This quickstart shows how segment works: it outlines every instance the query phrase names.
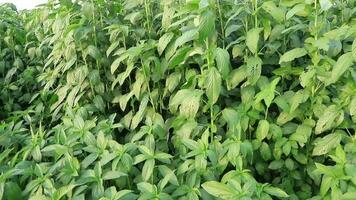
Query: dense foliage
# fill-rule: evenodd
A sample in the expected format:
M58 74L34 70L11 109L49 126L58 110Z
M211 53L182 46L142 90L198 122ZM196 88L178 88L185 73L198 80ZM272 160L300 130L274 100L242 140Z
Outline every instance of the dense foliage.
M187 200L234 199L238 200L299 199L356 199L356 0L94 0L56 0L29 11L19 11L11 4L0 5L0 199L30 199L34 200L61 199L83 200L88 199L112 200L121 199L176 199Z

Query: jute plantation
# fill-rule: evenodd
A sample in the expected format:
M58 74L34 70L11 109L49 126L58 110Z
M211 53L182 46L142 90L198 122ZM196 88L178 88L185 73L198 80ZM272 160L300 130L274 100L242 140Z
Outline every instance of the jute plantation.
M0 199L9 200L177 200L266 200L279 199L302 200L356 200L356 0L72 0L50 0L32 10L18 10L10 3L0 5Z

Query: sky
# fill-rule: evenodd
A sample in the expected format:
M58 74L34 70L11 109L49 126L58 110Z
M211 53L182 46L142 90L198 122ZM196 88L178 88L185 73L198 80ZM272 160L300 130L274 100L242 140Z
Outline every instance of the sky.
M16 6L18 10L28 9L32 9L33 8L37 5L47 2L47 0L0 0L0 4L5 3L12 3Z

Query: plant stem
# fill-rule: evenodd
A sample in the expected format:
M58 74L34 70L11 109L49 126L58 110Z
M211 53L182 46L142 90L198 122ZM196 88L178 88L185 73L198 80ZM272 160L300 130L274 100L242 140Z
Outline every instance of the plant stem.
M214 66L212 66L213 62L211 56L212 58L211 53L211 51L209 43L209 41L210 40L206 39L206 45L207 57L207 61L208 69L209 69ZM210 104L210 133L211 141L213 141L213 133L212 129L214 125L213 110L213 103L212 105L209 101L208 103Z
M149 80L145 70L145 66L141 60L141 63L143 67L143 74L144 72L145 81L147 85L149 96L151 103L153 107L154 111L156 111L155 105L153 99L149 84Z
M254 0L254 14L255 24L255 28L259 27L258 26L258 18L257 14L258 4L258 0Z
M151 36L151 23L149 11L149 5L147 1L148 0L144 0L145 8L146 20L148 33L149 39Z
M319 39L318 38L318 32L317 28L318 24L317 25L318 21L318 17L317 4L317 0L314 0L314 4L315 14L315 19L314 24L316 33L315 31L315 40Z
M221 39L223 44L223 48L225 48L225 34L223 21L222 16L221 7L220 9L220 4L219 0L216 0L217 4L218 14L219 12L219 18L221 30Z

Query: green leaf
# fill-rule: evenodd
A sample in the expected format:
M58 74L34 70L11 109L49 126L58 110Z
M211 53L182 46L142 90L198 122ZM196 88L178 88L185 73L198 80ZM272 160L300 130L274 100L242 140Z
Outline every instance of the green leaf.
M128 194L132 193L132 191L130 190L122 190L118 191L114 196L114 200L115 199L119 200L120 199Z
M303 11L305 8L305 4L301 3L302 4L298 4L296 5L291 9L287 12L286 17L287 21L289 19L299 12Z
M141 182L137 184L137 186L138 190L144 193L153 193L155 191L155 187L151 184L146 182Z
M112 64L110 68L111 70L112 75L117 69L120 65L122 61L124 61L127 57L128 59L129 55L128 53L125 53L123 54L117 58L115 60Z
M351 52L347 53L346 53L339 57L336 63L331 72L331 77L327 79L326 84L326 86L337 82L338 80L346 71L353 63L353 57Z
M266 1L268 2L264 2L261 7L276 20L279 22L283 22L284 20L285 15L285 11L281 8L276 6L274 2L275 1Z
M261 141L267 137L269 129L269 122L266 120L260 120L258 124L258 126L256 132L256 138L260 141Z
M259 78L260 78L262 69L262 60L258 57L249 57L247 60L246 67L247 67L246 71L248 75L248 83L252 85L255 85Z
M90 45L89 47L88 45L87 51L90 56L96 60L100 60L101 59L101 55L100 50L96 47L92 45Z
M323 132L339 125L343 121L344 117L344 115L343 110L339 110L337 106L335 105L331 105L324 110L322 115L320 116L318 121L317 122L315 129L316 134L319 134Z
M224 184L219 182L213 181L209 181L202 184L203 189L207 191L210 194L216 197L223 199L231 199L234 195L233 189L227 185Z
M282 168L284 164L284 161L282 160L275 160L271 162L268 167L269 169L276 170Z
M123 176L128 176L124 173L119 171L109 171L105 173L104 173L102 178L104 179L102 180L110 180L119 178Z
M181 79L181 73L179 72L174 72L170 74L166 79L166 88L167 88L169 92L173 92L174 90L178 85Z
M98 157L98 155L94 153L93 153L88 156L84 158L86 159L82 160L81 164L84 169L86 168L95 161Z
M192 30L188 30L184 32L183 33L181 36L176 39L175 44L175 49L176 49L181 46L188 42L193 40L196 39L196 38L198 31L197 29L190 29Z
M248 72L247 74L246 66L242 66L236 69L233 69L229 74L227 81L227 89L230 90L236 88L242 81L248 77Z
M6 182L4 188L4 195L5 199L10 200L14 199L19 200L20 200L24 199L22 195L22 191L18 184L10 181L11 182ZM2 194L1 189L1 182L0 185L0 200L1 198L2 200L1 195L2 197L1 192Z
M132 119L130 129L132 130L136 128L143 118L146 110L147 106L149 100L148 95L145 95L141 101L138 112L136 113Z
M57 190L54 194L52 198L55 200L59 200L65 195L71 192L72 192L72 191L76 185L72 184L67 185L63 186Z
M326 176L324 175L321 182L320 191L321 196L325 196L329 189L330 189L332 180L332 177Z
M228 76L231 69L230 58L230 56L227 50L225 49L220 48L216 48L215 55L216 64L218 69L221 74L223 79L226 80Z
M206 92L209 100L209 104L211 105L215 104L218 99L220 95L221 85L221 78L220 74L215 67L212 67L208 69L206 74L204 75L206 76L205 79L204 85L207 91Z
M305 124L302 124L298 126L295 133L294 133L290 136L290 140L293 140L298 142L301 147L303 147L307 142L311 135L312 129L313 128Z
M356 94L352 99L349 106L350 110L349 108L349 112L351 116L355 116L356 114Z
M280 57L279 64L280 64L284 62L288 62L292 61L297 58L301 57L307 54L307 51L303 48L297 48L293 49L285 53Z
M342 200L354 200L356 195L356 192L355 192L349 191L351 192L347 192L342 195Z
M259 36L260 32L264 29L260 28L252 28L254 29L250 29L246 34L246 44L248 48L252 53L257 54L258 46Z
M208 9L202 13L200 17L200 21L198 30L199 32L199 39L200 41L204 41L204 40L215 32L215 16L214 12L209 9Z
M179 48L179 49L172 57L169 61L168 67L170 68L168 69L172 69L183 62L186 59L188 52L192 50L192 48L190 47L182 47L184 48Z
M295 93L291 100L291 103L289 112L292 113L296 110L301 103L303 103L308 100L309 95L308 95L306 91L302 90L299 90L299 91Z
M320 5L322 11L325 11L331 8L332 7L332 3L328 0L321 0L319 1Z
M157 50L160 56L162 54L165 49L172 39L174 35L174 33L170 32L169 33L165 33L159 40L158 43Z
M174 185L178 186L179 184L178 180L176 176L172 170L166 166L164 165L160 165L158 168L160 173L161 173L163 177L167 177L168 176L169 178L169 182L173 184Z
M155 160L153 159L148 159L150 160L146 160L142 169L142 176L144 181L150 180L148 179L152 176L155 164Z
M117 41L116 41L110 45L106 52L106 56L109 57L110 54L117 48L121 41L119 40Z
M335 148L339 145L342 137L341 134L337 133L333 133L328 135L320 139L315 142L315 147L314 147L312 155L315 156L323 155L326 154Z
M275 94L274 94L276 86L280 79L279 77L275 79L272 82L264 88L260 92L256 94L255 99L255 105L263 99L267 107L269 107L272 102L272 101L274 98Z
M170 101L169 106L169 107L174 113L177 109L179 105L180 108L180 112L183 116L188 117L195 117L196 114L199 108L200 97L204 93L200 90L194 89L183 89L179 91L178 91Z
M199 146L199 143L193 140L187 138L183 138L182 141L183 144L187 147L192 150L198 150Z
M352 44L352 54L354 62L356 62L356 38L355 38Z
M267 186L263 188L264 191L269 194L277 197L286 198L290 196L286 193L286 192L279 188L270 186Z

